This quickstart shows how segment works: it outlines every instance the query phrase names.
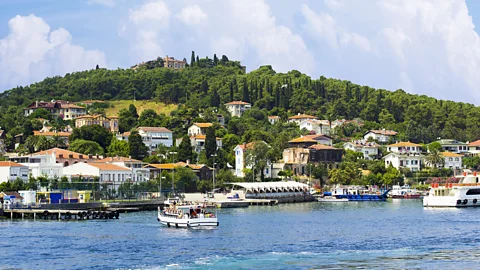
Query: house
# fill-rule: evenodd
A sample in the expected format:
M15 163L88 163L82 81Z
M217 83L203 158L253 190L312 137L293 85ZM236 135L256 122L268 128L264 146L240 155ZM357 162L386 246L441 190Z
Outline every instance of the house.
M443 151L455 153L468 153L469 151L469 147L467 143L451 139L442 139L437 141L442 147Z
M188 129L188 135L191 136L198 135L198 134L202 135L206 135L206 133L207 129L213 125L212 123L196 123L192 124Z
M50 102L38 101L32 103L24 109L24 115L27 116L31 115L35 111L42 108L50 112L53 116L61 118L66 120L70 120L75 119L86 114L86 108L72 104L68 101L58 100L51 100Z
M327 145L332 146L333 146L333 138L327 135L323 134L317 134L313 135L308 135L302 136L308 139L311 139L315 141L319 144Z
M383 129L381 130L371 130L366 133L365 133L363 137L365 141L372 140L372 139L381 143L387 143L389 142L391 138L395 138L395 137L397 134L398 133L392 130L387 130Z
M56 154L52 152L51 154L35 155L22 156L14 157L10 157L10 161L13 161L25 166L28 168L28 174L35 178L41 177L46 177L50 179L57 178L61 178L63 175L63 170L64 164L57 162Z
M307 147L292 147L286 148L283 152L283 162L285 163L285 167L293 171L294 175L306 175L307 165L312 164L325 163L331 169L337 166L341 162L342 158L342 149L334 148L335 147L319 144L314 144Z
M468 152L475 155L479 155L480 153L480 140L477 140L468 144Z
M75 126L78 128L83 127L81 126L99 125L109 130L114 133L118 132L119 130L118 117L116 116L109 116L109 117L99 114L95 114L97 115L86 115L79 117L75 120Z
M124 157L116 156L118 157L108 157L100 160L96 163L100 163L113 164L122 167L127 168L132 170L132 181L136 182L140 182L147 181L150 179L150 172L148 168L143 167L147 164L140 160Z
M390 153L384 157L385 165L387 167L391 165L397 169L405 168L409 169L414 172L416 171L420 171L421 167L421 161L424 157L421 153L421 145L409 142L400 142L388 146L387 148Z
M272 125L279 121L280 121L280 117L278 116L268 116L268 120Z
M307 148L318 143L317 141L310 137L305 136L301 136L301 137L296 138L289 141L289 147L293 148L296 147L303 148Z
M124 167L108 163L77 163L63 168L63 174L71 179L78 177L98 177L100 184L105 183L109 184L110 188L117 190L120 185L124 183L133 181L132 170Z
M334 129L343 125L350 124L352 124L358 127L365 125L361 119L348 120L342 119L337 119L333 121L332 121L331 125L331 129Z
M176 70L185 68L186 64L187 64L186 62L182 60L178 60L173 57L169 57L168 55L164 58L163 59L163 64L165 68L173 69Z
M318 119L317 117L309 115L299 113L298 115L292 116L288 118L288 123L295 123L299 124L303 121L310 120L314 120Z
M227 111L229 111L231 115L232 116L241 117L245 111L251 109L251 104L247 102L241 101L233 101L225 104Z
M67 146L69 145L69 136L73 133L69 132L61 132L43 131L34 131L34 136L44 136L48 138L52 138L56 137L60 138L64 143L66 147Z
M190 136L190 139L191 145L197 153L200 153L202 149L203 151L205 148L206 135L197 134L197 135ZM217 149L223 148L222 147L222 138L216 137ZM180 142L181 144L181 140L179 143L177 139L178 146Z
M28 181L28 167L25 166L15 162L9 161L0 161L0 183L11 181L15 181L18 178L24 181L24 182Z
M457 170L459 170L463 168L462 160L464 156L456 153L446 152L441 152L442 156L444 157L445 163L443 167L446 168Z
M61 163L65 167L73 164L80 163L86 163L95 162L103 158L97 155L87 155L63 149L58 148L54 148L46 150L42 151L31 154L31 156L51 155L54 154L56 159L56 163Z
M303 120L298 124L300 128L301 129L305 129L314 133L315 134L330 134L331 130L329 125L325 125L325 123L323 121L319 120Z
M155 151L159 145L164 145L167 147L173 146L173 132L163 127L139 127L136 129L141 137L143 142L147 147L150 154ZM131 133L132 132L123 132L125 133L115 135L118 140L127 140Z
M244 171L244 169L252 169L252 165L246 163L247 151L253 149L255 142L251 142L247 144L242 144L238 145L233 149L235 153L235 170L234 175L238 177L242 177L243 178L245 176ZM272 162L268 161L264 171L264 175L267 179L272 177Z
M344 149L362 153L364 157L364 159L368 160L372 160L376 158L378 155L378 149L379 145L374 142L369 142L362 140L353 140L353 141L345 143L344 145Z

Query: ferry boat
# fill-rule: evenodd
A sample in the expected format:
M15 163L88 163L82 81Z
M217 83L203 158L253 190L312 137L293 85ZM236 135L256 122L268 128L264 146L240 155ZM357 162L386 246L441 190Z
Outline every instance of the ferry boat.
M408 185L401 186L399 185L395 185L392 187L391 196L392 198L407 199L418 199L422 197L422 195L415 189L410 189L412 188Z
M215 213L207 211L207 208L199 205L181 205L177 206L175 203L166 208L163 211L159 206L158 211L158 216L157 220L163 225L168 227L185 228L206 227L219 226L218 218Z
M423 198L423 203L424 207L473 207L480 206L480 188L479 177L476 172L472 172L469 170L465 170L462 176L456 176L460 179L459 183L447 183L441 186L437 183L433 183L428 193L428 195Z
M338 188L333 192L332 196L336 198L337 200L340 199L351 201L386 201L387 197L387 193L388 194L390 190L386 190L383 194L372 193L368 190L362 189L346 189Z

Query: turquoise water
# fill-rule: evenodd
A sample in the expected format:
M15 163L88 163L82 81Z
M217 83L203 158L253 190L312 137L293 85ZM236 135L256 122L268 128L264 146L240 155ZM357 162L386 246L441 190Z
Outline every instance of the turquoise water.
M161 227L156 220L156 212L141 212L121 215L119 220L61 221L0 221L0 268L33 269L343 269L347 268L374 269L478 269L480 261L480 209L424 209L420 200L396 200L387 202L305 203L274 206L258 206L241 209L223 209L218 211L220 227L213 229L178 229Z

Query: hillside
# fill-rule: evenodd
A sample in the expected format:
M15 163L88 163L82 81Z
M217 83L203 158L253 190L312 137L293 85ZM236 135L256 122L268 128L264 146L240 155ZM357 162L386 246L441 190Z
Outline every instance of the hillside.
M179 71L158 67L145 67L134 70L130 69L121 69L113 70L99 69L73 73L60 77L49 78L26 87L15 88L0 94L0 126L8 132L23 121L21 115L23 106L35 100L64 99L74 101L89 99L97 99L118 102L108 113L114 113L130 104L123 100L148 100L143 109L154 107L164 113L174 110L175 106L171 106L156 108L156 104L185 104L187 108L193 109L194 114L207 108L223 108L222 104L234 100L242 100L252 103L253 107L272 115L287 116L299 113L308 113L324 119L333 120L339 118L351 119L358 118L365 120L365 129L384 128L399 131L399 139L428 143L440 137L468 141L477 140L480 134L480 109L470 104L438 100L434 98L409 94L402 90L390 91L358 85L351 82L322 77L314 79L295 70L285 73L277 73L269 66L265 66L246 74L239 62L230 61L225 55L219 60L215 55L214 60L206 58L198 60L189 67ZM343 136L350 136L353 132L347 128L341 131ZM178 126L179 121L167 122L174 128Z
M106 115L117 115L121 109L128 109L129 105L132 104L136 107L138 113L141 114L144 110L153 109L157 114L161 114L170 115L170 113L178 108L178 105L172 104L167 105L161 102L142 100L132 101L134 100L115 100L107 102L112 106L105 110Z

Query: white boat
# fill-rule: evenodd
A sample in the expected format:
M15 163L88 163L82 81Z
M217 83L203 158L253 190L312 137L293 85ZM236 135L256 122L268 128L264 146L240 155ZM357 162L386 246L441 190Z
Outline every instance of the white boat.
M171 206L162 210L158 207L158 216L157 220L163 225L168 227L185 228L206 227L219 226L218 217L217 219L216 213L210 212L206 208L199 205L183 205L177 206L173 203Z
M480 206L480 189L479 176L477 176L476 172L472 173L467 169L462 177L461 175L459 183L448 183L441 186L437 183L433 183L428 193L428 195L423 198L423 203L424 207L473 207Z
M399 185L395 185L392 187L391 196L393 198L408 199L412 199L421 198L421 194L415 189L413 189L408 185L401 186Z
M326 196L324 197L319 197L317 200L320 202L347 202L350 201L346 198L338 198L331 196Z

